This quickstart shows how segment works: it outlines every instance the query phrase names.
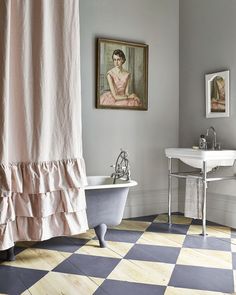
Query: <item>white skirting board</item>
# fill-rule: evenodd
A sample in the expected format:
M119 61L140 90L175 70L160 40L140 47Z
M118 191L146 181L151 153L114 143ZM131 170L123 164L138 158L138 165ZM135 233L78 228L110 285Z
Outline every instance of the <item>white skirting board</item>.
M217 223L221 225L229 226L233 228L236 228L236 196L230 195L219 194L215 193L207 192L207 200L206 219L213 222ZM184 212L184 196L183 192L179 193L179 212Z
M129 193L126 204L123 218L127 218L152 215L163 213L168 213L168 190L162 190L150 190L134 191L130 190ZM172 212L178 212L178 188L172 188Z

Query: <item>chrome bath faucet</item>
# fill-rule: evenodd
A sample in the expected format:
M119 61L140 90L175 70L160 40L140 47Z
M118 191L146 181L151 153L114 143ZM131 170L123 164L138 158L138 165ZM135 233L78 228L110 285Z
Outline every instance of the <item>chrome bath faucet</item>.
M127 182L128 181L131 179L130 174L130 167L128 157L128 152L121 149L121 151L116 161L116 164L111 166L111 167L115 167L115 172L111 174L111 177L114 178L113 183L114 185L117 179L121 178L126 177Z

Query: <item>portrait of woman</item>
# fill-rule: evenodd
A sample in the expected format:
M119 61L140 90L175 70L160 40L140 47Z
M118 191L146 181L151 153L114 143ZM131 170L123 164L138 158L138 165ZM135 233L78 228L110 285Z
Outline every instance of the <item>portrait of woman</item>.
M221 76L217 76L212 80L211 97L211 112L224 112L225 110L225 81Z
M115 66L107 72L107 78L110 90L111 91L104 92L100 97L100 105L108 105L131 106L138 106L141 104L139 99L135 93L129 93L129 85L131 77L130 73L123 67L124 62L125 64L126 58L124 52L119 49L115 49L112 55L112 59Z
M123 41L119 41L104 39L98 39L97 77L97 90L96 107L100 108L126 109L147 110L147 44L128 43Z
M225 81L222 77L218 76L217 76L213 79L212 83L211 96L211 111L214 112L224 112L225 110Z
M206 117L208 118L229 117L230 113L230 97L229 92L230 94L229 74L229 70L224 70L226 71L222 71L208 74L205 75L205 85L206 107Z

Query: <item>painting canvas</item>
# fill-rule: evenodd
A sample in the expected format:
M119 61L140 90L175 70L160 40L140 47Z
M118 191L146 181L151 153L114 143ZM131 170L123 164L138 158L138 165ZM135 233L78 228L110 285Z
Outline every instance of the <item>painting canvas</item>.
M223 72L218 72L210 74L205 75L206 91L206 117L209 118L224 117L228 117L229 115L229 71L221 71Z
M97 41L97 84L96 107L99 108L120 109L143 110L148 110L148 93L147 86L148 78L147 80L148 72L148 45L145 44L99 38Z

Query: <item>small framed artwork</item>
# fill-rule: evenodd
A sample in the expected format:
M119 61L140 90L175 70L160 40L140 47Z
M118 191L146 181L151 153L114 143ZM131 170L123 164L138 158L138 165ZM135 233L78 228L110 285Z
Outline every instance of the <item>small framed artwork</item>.
M97 75L96 79L97 83L96 96L96 108L143 110L148 110L148 45L145 44L99 38L97 41Z
M209 118L225 117L229 117L229 72L228 70L226 71L218 72L210 74L205 75L206 98L206 117Z

